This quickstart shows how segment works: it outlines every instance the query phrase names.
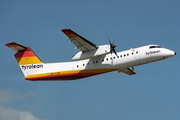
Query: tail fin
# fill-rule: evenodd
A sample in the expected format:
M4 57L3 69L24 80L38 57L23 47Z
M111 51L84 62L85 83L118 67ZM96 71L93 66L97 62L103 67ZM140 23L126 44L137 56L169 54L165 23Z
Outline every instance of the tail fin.
M4 44L8 47L12 49L18 53L14 54L15 57L24 75L26 76L37 72L40 71L39 68L43 68L43 63L36 55L31 49L30 47L26 47L21 45L14 42L10 43Z

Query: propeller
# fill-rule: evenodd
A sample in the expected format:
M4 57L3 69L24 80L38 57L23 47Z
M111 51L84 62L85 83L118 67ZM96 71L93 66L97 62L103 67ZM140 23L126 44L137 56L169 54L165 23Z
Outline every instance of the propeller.
M113 51L117 57L117 54L115 50L116 45L112 44L110 40L109 41L110 45L110 49L111 55Z
M134 67L132 67L132 71L134 71Z

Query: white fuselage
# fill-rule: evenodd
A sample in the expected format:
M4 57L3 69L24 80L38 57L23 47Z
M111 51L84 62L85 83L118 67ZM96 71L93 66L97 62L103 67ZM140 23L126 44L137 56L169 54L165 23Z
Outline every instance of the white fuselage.
M67 62L53 63L46 64L48 69L53 69L48 71L50 72L53 70L53 71L57 71L71 70L71 69L75 70L94 69L99 69L110 68L121 69L136 66L144 64L161 60L171 57L175 55L175 52L167 49L165 48L155 48L149 49L150 44L149 46L145 46L133 49L134 50L128 50L120 52L117 53L118 56L117 56L113 53L114 54L109 54L102 56L97 57L89 59L71 62Z
M146 46L145 46L120 52L117 52L117 56L113 53L111 54L103 55L96 57L88 59L71 62L50 63L47 63L43 64L43 68L38 68L42 70L40 70L34 71L34 74L42 74L46 73L52 75L59 75L57 79L59 80L61 78L60 76L61 72L63 76L63 72L70 76L76 75L82 72L83 74L83 71L89 71L86 74L91 71L91 74L93 70L99 73L95 74L93 75L95 75L113 71L118 71L127 68L144 64L161 60L174 56L176 54L174 51L155 45L148 45ZM32 78L33 73L31 72L29 72L30 74L26 74L25 76L29 76L30 77L25 77L26 79L31 78ZM84 78L85 77L94 76L92 75L81 77L80 76L73 78L72 79ZM65 79L66 75L64 75L62 80L67 80ZM72 80L70 79L72 78L66 78L68 79ZM29 70L26 70L27 72L28 73L28 71ZM98 70L100 71L102 72L98 72ZM105 71L102 70L104 69ZM87 70L92 70L90 71Z

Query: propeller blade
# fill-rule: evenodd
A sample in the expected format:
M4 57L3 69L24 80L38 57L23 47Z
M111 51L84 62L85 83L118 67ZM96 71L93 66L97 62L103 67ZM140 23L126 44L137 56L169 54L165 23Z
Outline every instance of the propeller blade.
M109 39L110 49L111 55L113 51L117 57L117 54L115 50L116 45L112 44L109 38L108 41Z
M114 48L113 47L113 52L114 52L116 56L118 56Z
M109 40L110 48L110 52L112 55L112 45L110 39L107 40Z
M132 71L134 71L134 67L132 67Z
M111 39L107 39L109 40L110 48L112 45L112 44L110 40Z

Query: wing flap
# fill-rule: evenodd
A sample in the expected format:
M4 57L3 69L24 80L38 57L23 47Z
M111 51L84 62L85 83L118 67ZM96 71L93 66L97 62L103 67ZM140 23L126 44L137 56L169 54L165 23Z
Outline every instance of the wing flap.
M84 52L92 50L98 49L98 46L84 38L76 33L70 29L63 29L62 32L67 35L67 36L70 40L70 42L72 42L76 47L76 49L78 49L83 52Z

